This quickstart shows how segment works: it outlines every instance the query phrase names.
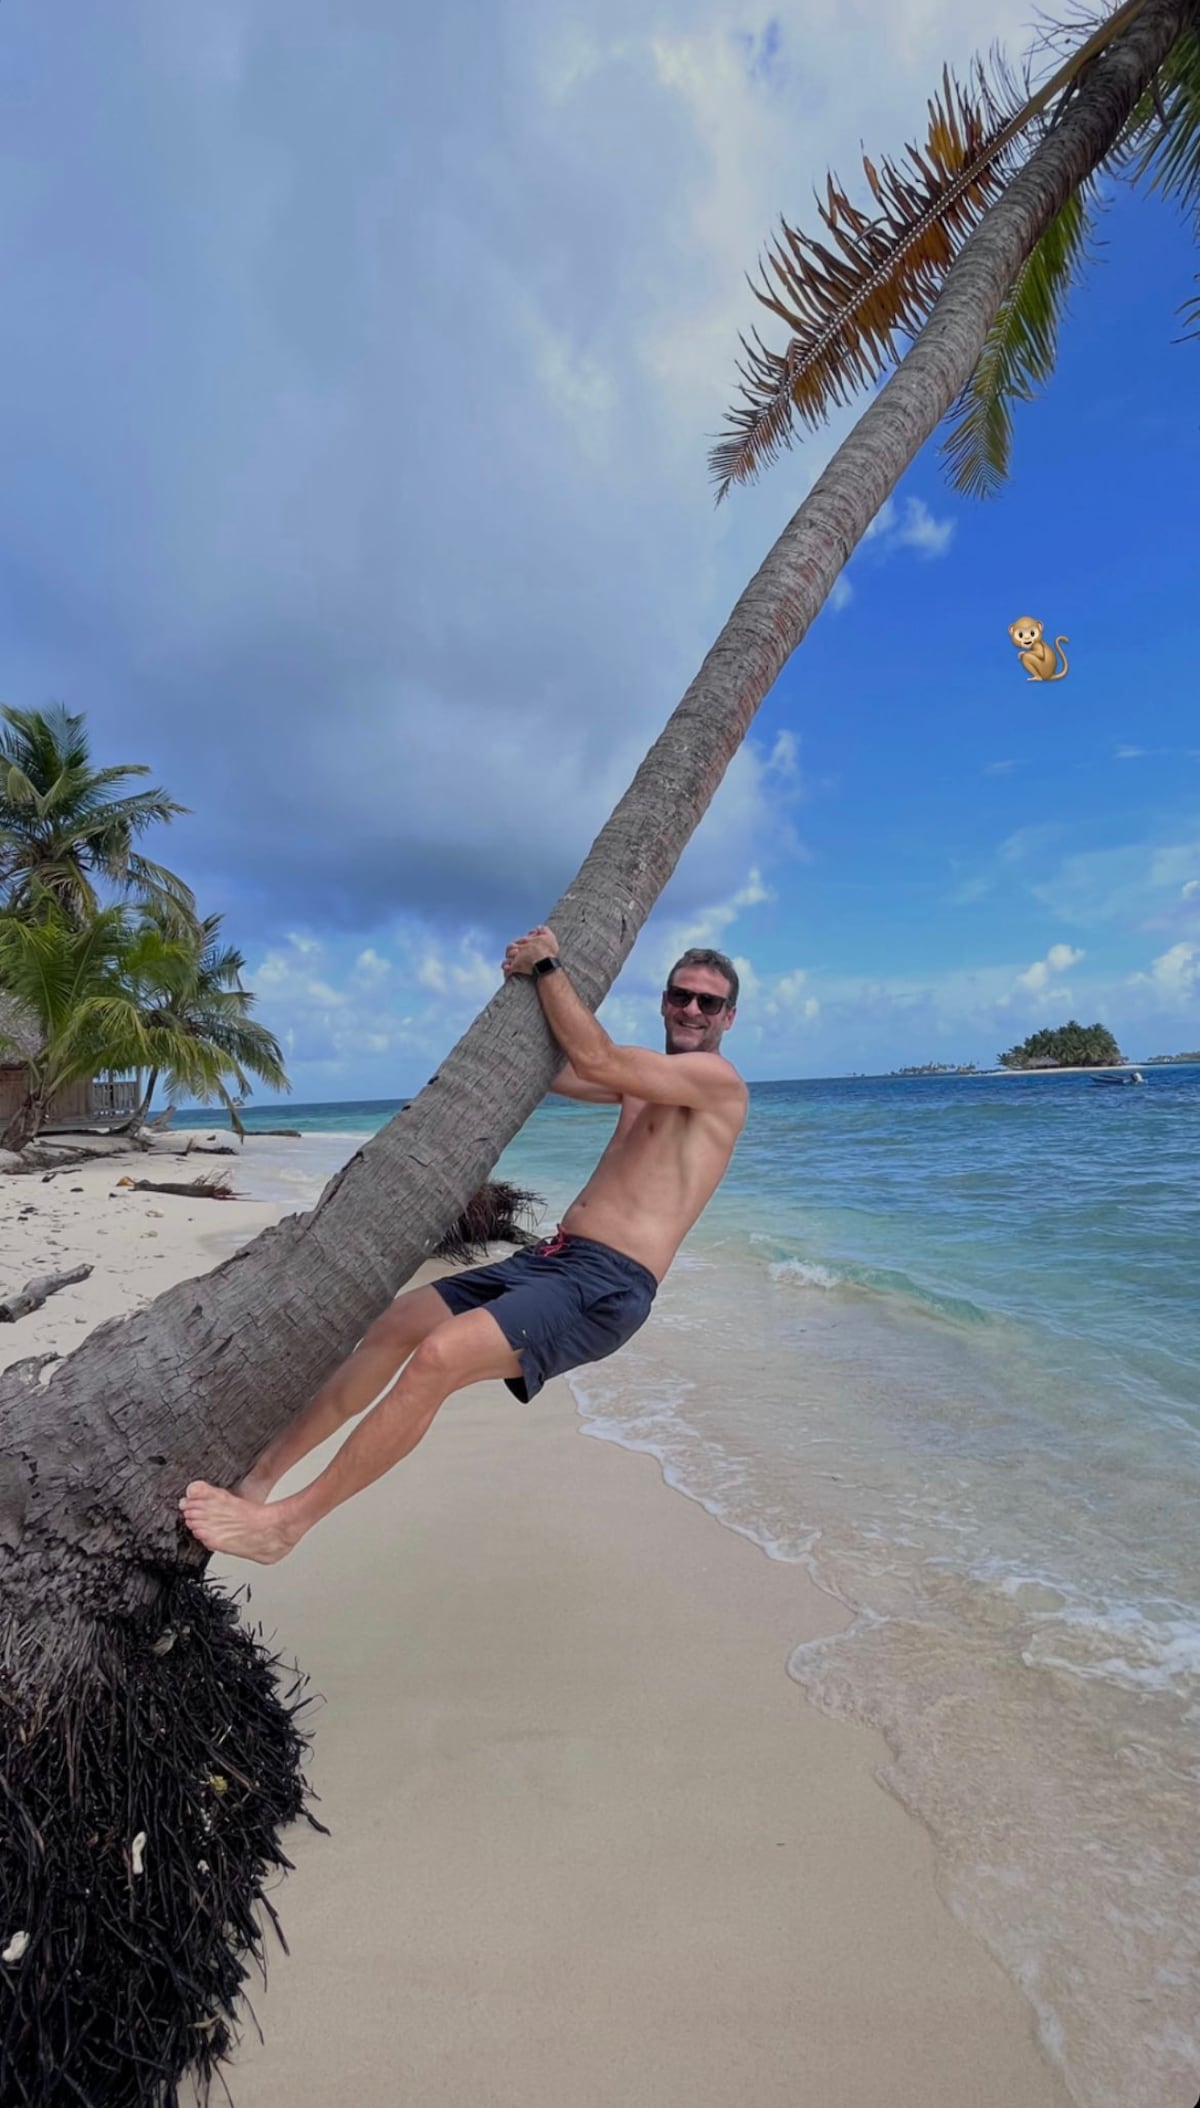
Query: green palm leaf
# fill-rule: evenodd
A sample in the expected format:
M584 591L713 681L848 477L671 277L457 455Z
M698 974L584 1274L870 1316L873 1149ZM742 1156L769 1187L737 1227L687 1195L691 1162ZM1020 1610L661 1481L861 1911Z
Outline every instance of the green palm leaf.
M26 915L32 913L36 887L82 925L98 906L97 880L135 899L172 899L182 914L195 913L191 891L176 875L140 856L134 846L143 831L186 811L161 788L133 791L130 782L151 772L141 764L124 764L97 769L92 765L83 717L57 706L46 711L0 709L0 894L8 908Z
M1198 216L1197 230L1200 234L1200 32L1191 29L1179 39L1162 67L1154 92L1144 97L1131 116L1116 160L1133 182L1148 179L1150 189L1177 200L1185 210ZM1179 312L1187 320L1184 339L1200 335L1200 295L1182 303Z
M1134 181L1148 179L1150 189L1178 200L1188 212L1200 208L1200 32L1189 30L1179 38L1160 70L1155 88L1144 96L1130 116L1113 161Z
M1031 400L1054 370L1059 323L1071 285L1078 277L1092 231L1090 212L1096 191L1093 183L1070 196L1025 263L989 331L977 367L951 414L955 420L942 447L952 487L961 494L985 498L996 494L1009 473L1012 441L1011 403Z

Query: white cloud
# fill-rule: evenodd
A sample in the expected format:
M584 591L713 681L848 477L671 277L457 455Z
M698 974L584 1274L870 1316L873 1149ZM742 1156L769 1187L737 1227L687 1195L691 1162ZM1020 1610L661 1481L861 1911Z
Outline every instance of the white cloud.
M1031 891L1060 921L1084 926L1114 923L1133 924L1166 908L1168 891L1178 899L1179 888L1193 874L1200 859L1200 840L1193 838L1171 844L1132 843L1105 850L1081 853L1064 858L1055 871L1031 885Z
M1147 988L1167 1006L1188 1002L1200 992L1200 946L1185 942L1179 942L1154 959L1148 974L1140 973L1131 977L1131 985Z
M745 882L726 900L717 901L683 919L668 919L661 911L651 917L635 944L625 969L626 974L648 976L649 982L660 991L673 962L685 951L692 948L725 949L725 933L740 920L745 911L775 898L773 891L764 885L760 872L752 868Z
M852 583L843 571L835 580L827 604L834 613L842 611L854 597Z
M768 771L793 780L798 772L799 740L793 732L785 729L778 733L775 744L766 765Z
M1196 878L1187 881L1181 888L1181 899L1188 900L1200 896L1200 878Z
M449 948L427 949L416 966L416 979L421 986L438 995L446 995L481 1006L493 996L504 978L499 962L489 960L479 949L475 939L469 933L459 940L457 958Z
M904 501L904 511L901 517L895 498L888 498L867 530L864 541L883 538L886 549L910 548L931 557L946 554L956 529L952 518L936 519L923 500L916 496L907 496Z
M950 545L955 529L955 522L949 518L937 520L919 497L912 496L905 499L906 514L904 522L894 536L896 546L913 548L931 557L944 554Z
M1051 947L1045 957L1032 965L1017 977L1018 985L1034 993L1039 993L1047 989L1053 978L1068 971L1085 957L1085 953L1060 942Z
M802 992L807 982L807 972L803 969L796 969L780 977L775 983L772 991L774 999L777 1003L787 1006L793 1005L800 1001Z

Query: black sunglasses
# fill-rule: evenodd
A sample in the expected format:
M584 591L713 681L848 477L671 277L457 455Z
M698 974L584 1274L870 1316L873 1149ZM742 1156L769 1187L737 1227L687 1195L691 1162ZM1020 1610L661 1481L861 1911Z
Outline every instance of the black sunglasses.
M704 1016L713 1017L726 1007L729 999L683 987L673 986L664 991L665 1000L674 1008L685 1010L694 1000Z

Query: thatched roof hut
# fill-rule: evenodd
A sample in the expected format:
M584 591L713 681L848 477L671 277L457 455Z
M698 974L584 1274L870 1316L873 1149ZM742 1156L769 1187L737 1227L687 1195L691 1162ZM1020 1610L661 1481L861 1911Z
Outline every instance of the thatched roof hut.
M0 1127L9 1121L25 1099L28 1089L26 1061L38 1052L42 1036L36 1019L0 989ZM47 1119L48 1125L101 1121L132 1112L137 1104L137 1080L100 1082L92 1076L67 1084L51 1099Z
M22 1058L36 1053L40 1043L40 1032L35 1018L16 1003L15 999L0 990L0 1067L23 1066Z

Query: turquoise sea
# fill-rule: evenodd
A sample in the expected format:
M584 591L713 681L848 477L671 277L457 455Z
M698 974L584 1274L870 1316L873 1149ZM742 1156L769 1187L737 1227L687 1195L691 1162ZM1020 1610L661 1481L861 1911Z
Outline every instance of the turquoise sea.
M647 1328L618 1356L569 1379L587 1432L658 1456L667 1480L776 1558L800 1562L846 1612L843 1634L793 1653L789 1672L820 1706L881 1728L890 1754L881 1779L932 1831L942 1893L1026 1991L1044 2042L1082 2108L1190 2108L1200 2090L1200 1186L1200 1066L1147 1067L1145 1088L1103 1088L1078 1075L811 1081L752 1085L750 1119L726 1183L681 1252ZM246 1125L301 1127L304 1138L245 1160L239 1185L302 1206L395 1104L255 1107ZM551 1225L585 1179L613 1124L613 1112L550 1100L534 1114L497 1169L543 1196Z

